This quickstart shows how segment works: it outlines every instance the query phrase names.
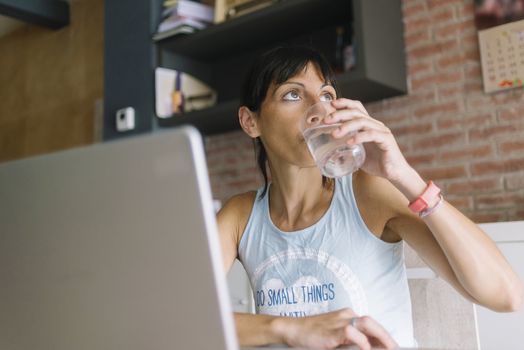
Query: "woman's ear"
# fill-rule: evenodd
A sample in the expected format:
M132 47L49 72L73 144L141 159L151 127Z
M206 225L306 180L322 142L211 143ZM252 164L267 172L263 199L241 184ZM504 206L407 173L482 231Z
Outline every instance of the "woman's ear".
M238 111L239 121L242 128L250 137L255 138L260 136L260 132L258 128L257 121L257 117L254 112L252 112L249 108L245 106L241 106Z

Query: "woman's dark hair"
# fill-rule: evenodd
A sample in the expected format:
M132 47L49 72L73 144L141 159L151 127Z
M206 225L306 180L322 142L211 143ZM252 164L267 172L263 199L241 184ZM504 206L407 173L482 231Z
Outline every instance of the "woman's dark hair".
M336 84L333 72L328 62L323 55L314 49L306 46L281 46L272 49L257 57L250 70L244 83L241 100L241 105L247 107L253 112L258 113L265 98L271 83L277 84L281 84L304 70L308 63L312 63L327 83L331 84L336 89ZM267 158L267 153L259 137L254 139L255 152L258 166L264 179L265 186L263 191L261 197L265 195L268 189ZM328 187L330 183L327 178L323 176L322 183L324 187Z

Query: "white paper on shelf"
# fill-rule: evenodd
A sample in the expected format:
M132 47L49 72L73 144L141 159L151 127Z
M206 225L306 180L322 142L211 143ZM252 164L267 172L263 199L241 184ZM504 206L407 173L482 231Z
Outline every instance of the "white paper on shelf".
M166 118L172 116L172 107L171 98L174 88L175 83L176 71L159 67L155 71L155 90L156 96L155 100L156 114L159 118Z
M216 104L217 99L217 95L216 91L206 84L198 79L186 73L181 72L180 87L185 100L184 107L184 112L188 112L202 109L210 107ZM155 82L156 94L155 98L156 114L159 118L167 118L172 116L172 95L174 91L176 76L180 71L159 67L155 71ZM196 96L207 96L210 98L195 99Z

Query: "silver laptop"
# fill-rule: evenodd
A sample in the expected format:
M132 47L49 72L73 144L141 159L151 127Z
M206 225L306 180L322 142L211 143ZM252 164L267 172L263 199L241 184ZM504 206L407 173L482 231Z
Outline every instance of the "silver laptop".
M108 349L222 349L233 350L238 348L222 264L211 195L201 137L194 128L183 128L173 131L96 145L23 160L0 164L0 349L7 350L51 349L55 350Z

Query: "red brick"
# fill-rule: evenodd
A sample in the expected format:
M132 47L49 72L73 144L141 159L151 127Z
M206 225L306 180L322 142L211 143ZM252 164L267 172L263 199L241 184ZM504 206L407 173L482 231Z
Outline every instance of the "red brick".
M449 184L447 187L447 192L455 194L473 194L477 193L490 192L502 189L502 182L497 178L492 178L490 179L479 179L481 180L469 179L463 180Z
M408 96L407 101L409 107L412 108L416 106L425 105L436 102L437 100L435 91L431 90L429 91L425 90L427 91L416 91L412 93Z
M483 90L483 85L482 81L478 80L480 81L467 81L465 84L465 91L468 93L482 92Z
M454 195L450 193L446 193L445 195L446 197L446 201L452 205L454 207L462 211L470 209L474 208L473 207L471 198L467 196L454 196Z
M524 209L521 210L511 211L508 212L508 216L506 221L517 221L524 220Z
M477 212L466 215L474 222L477 223L482 223L497 222L506 221L506 213L504 212Z
M404 126L399 127L391 128L392 133L396 136L402 136L407 135L427 133L431 131L432 131L433 127L431 123L426 123L422 124L411 124Z
M428 7L429 9L433 9L445 7L450 7L458 4L462 4L464 2L461 0L429 0L428 2L427 0Z
M515 94L514 91L510 90L509 91L490 95L493 102L498 105L505 107L512 104L516 104L517 105L522 104L522 95L518 94Z
M405 35L405 39L404 37L406 49L408 49L419 44L423 43L427 43L430 41L430 37L429 30L423 30L415 32Z
M447 146L446 147L463 143L465 140L465 136L463 132L453 132L455 133L442 134L434 136L428 136L413 143L413 147L418 150L429 149L438 149L442 147Z
M448 53L459 49L458 41L455 39L445 41L441 42L433 42L426 44L421 45L407 51L408 57L414 59L419 59L429 57L433 57L436 55L444 53Z
M413 77L420 74L421 73L430 73L433 71L432 64L430 61L426 62L423 61L408 65L408 75L409 77Z
M463 50L460 52L449 55L441 55L441 58L437 60L437 68L444 69L462 66L466 66L465 74L464 77L469 79L474 78L481 78L481 73L479 61L479 51L475 48L467 50Z
M465 88L464 84L459 83L459 84L440 86L437 89L437 93L439 97L443 98L454 97L459 96L465 93Z
M437 60L437 68L444 69L464 65L466 61L465 58L465 54L464 52L460 52L452 55L446 56L443 57Z
M509 190L524 189L524 173L519 173L521 174L509 175L505 176L505 188Z
M454 13L453 8L452 8L448 6L441 6L431 7L430 5L431 14L430 12L431 23L435 24L440 23L445 23L453 21L454 17Z
M405 124L405 122L408 118L406 114L397 114L383 113L379 113L375 118L381 121L387 126L391 128L397 125Z
M474 1L470 2L467 2L461 6L459 8L457 16L459 19L470 18L474 18L475 6L473 2Z
M475 82L481 86L482 86L482 77L481 68L476 66L469 66L471 67L467 67L464 71L464 79L468 82ZM468 64L470 63L465 63Z
M393 115L401 114L406 110L408 109L409 105L409 97L410 95L406 96L404 96L388 99L383 101L383 105L386 112L388 113L395 114Z
M416 79L411 79L412 84L411 85L413 92L423 87L429 87L433 88L436 85L459 82L463 80L463 73L460 71L450 71L452 72L445 71L447 72L440 72L429 75L428 76Z
M471 166L472 175L476 176L480 176L489 174L493 174L504 175L504 174L524 170L524 158L518 158L516 159L494 160L489 161L485 161L474 163Z
M406 35L410 35L412 33L420 31L428 28L432 25L430 21L429 16L425 15L422 16L414 18L405 18L404 20L405 24L404 27L404 31Z
M424 169L419 171L420 175L424 178L435 180L449 179L462 178L466 176L466 170L464 166L451 166L449 167L435 167L431 169Z
M468 18L468 19L457 22L443 26L441 26L434 31L435 37L437 39L444 39L453 36L453 37L460 36L464 35L465 32L474 30L475 26L474 21Z
M411 18L426 12L427 10L425 4L421 3L413 3L415 4L405 5L403 7L403 17L406 18Z
M437 125L439 129L445 130L453 128L458 128L462 129L467 128L474 126L478 127L484 125L489 125L494 123L494 117L489 114L478 114L469 115L465 114L467 115L461 115L460 119L456 115L447 117L441 118L437 121Z
M470 142L486 141L494 138L498 136L510 133L516 130L516 126L512 125L497 125L485 127L481 129L474 129L469 131L468 135Z
M500 109L499 108L498 115L499 119L502 121L522 121L524 117L524 105L519 105L521 106L516 106L508 108Z
M485 111L487 109L492 109L496 106L495 105L491 99L485 95L476 95L472 96L467 96L466 99L467 109L472 111L481 110Z
M428 153L430 154L412 155L407 155L406 158L409 164L414 167L416 168L418 167L427 165L432 163L436 158L436 154L434 153Z
M512 141L504 142L499 145L500 150L505 154L516 152L520 153L524 152L524 141L520 140L521 141Z
M406 154L410 149L410 147L408 143L401 142L403 141L398 139L397 138L397 143L402 153Z
M484 158L488 156L493 155L492 146L488 144L489 145L484 145L475 147L471 147L463 148L451 151L443 152L441 155L441 159L446 161L453 160L458 160L476 158L476 159L480 158Z
M431 116L444 113L459 112L460 108L459 104L455 101L421 107L414 110L414 115L417 117L422 118L427 116Z
M475 198L475 202L478 208L480 209L499 208L497 209L508 208L512 208L524 205L524 194L514 194L500 193L493 195L480 195Z

